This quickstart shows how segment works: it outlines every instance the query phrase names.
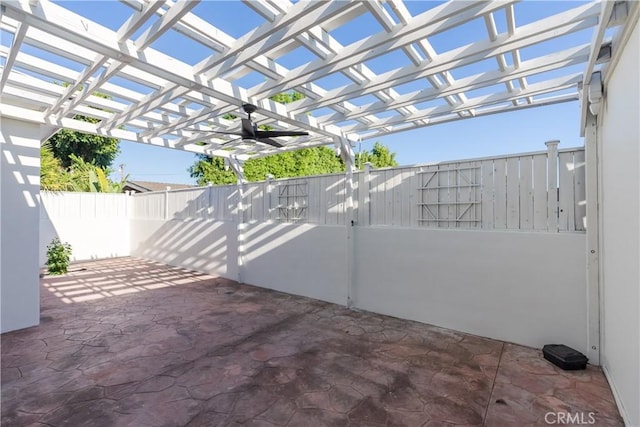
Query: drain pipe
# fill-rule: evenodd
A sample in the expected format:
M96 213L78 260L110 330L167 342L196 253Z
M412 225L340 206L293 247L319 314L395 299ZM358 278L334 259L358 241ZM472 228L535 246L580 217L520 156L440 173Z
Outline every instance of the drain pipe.
M354 191L355 154L348 139L344 138L337 138L336 143L338 147L340 155L346 166L345 183L346 194L345 199L346 208L345 217L347 254L346 265L346 306L349 308L354 308L353 289L353 285L355 282L355 270L354 261L355 253L354 228L357 224L357 218L354 217L354 205L353 201Z
M597 135L597 117L588 111L585 132L585 171L586 205L586 224L587 252L586 256L587 270L587 339L588 346L587 355L591 364L600 365L601 347L601 299L600 242L599 234L600 230L599 193L599 181L598 158L599 143Z

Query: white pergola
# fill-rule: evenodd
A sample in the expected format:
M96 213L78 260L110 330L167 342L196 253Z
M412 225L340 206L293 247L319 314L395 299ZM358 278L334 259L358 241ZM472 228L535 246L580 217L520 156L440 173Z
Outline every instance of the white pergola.
M403 0L329 1L249 0L242 3L265 19L261 25L236 39L198 16L198 0L122 0L131 14L118 29L109 29L106 23L92 21L48 0L1 1L2 61L0 115L46 126L48 135L65 128L242 161L283 151L333 144L350 158L353 143L405 130L486 115L576 100L583 90L583 112L588 103L587 88L592 75L610 55L607 29L622 20L638 2L579 2L566 11L521 25L517 1L452 1L440 4L423 3L421 12L413 15ZM259 107L255 120L276 129L307 130L310 136L281 139L284 149L239 140L229 143L225 136L206 131L237 131L243 114L239 106L246 101ZM205 48L211 53L197 63L187 63L155 49L153 43L171 31L181 42L175 49ZM337 27L348 28L365 15L372 17L382 29L345 46L332 34ZM439 52L429 39L455 31L464 32L478 23L481 29L469 44ZM285 67L280 58L300 48L312 59L294 68ZM284 91L300 91L306 98L284 105L268 98ZM592 28L591 40L553 45L553 41ZM389 56L388 71L377 72L366 64ZM326 89L321 80L331 74L349 83ZM242 78L254 72L262 76L260 83L244 88ZM200 8L224 8L224 2L202 2ZM97 124L75 120L77 114L99 119ZM481 62L483 71L472 75L465 72ZM223 118L228 112L238 117L235 121ZM94 93L108 94L108 100Z
M40 213L40 150L42 142L62 128L225 158L239 178L235 212L243 218L243 160L295 149L333 144L346 162L344 247L348 305L356 255L355 239L353 144L407 130L486 115L579 100L581 115L580 131L585 137L585 176L586 200L585 275L587 354L593 363L602 363L622 412L627 412L628 425L638 425L638 353L628 349L638 331L637 312L638 247L632 240L638 229L638 108L638 60L640 1L536 2L457 0L446 2L405 2L399 0L332 1L247 0L233 4L262 23L245 33L232 36L205 19L228 6L225 2L188 0L126 0L110 3L121 11L116 23L96 13L91 20L65 7L83 9L76 4L43 0L0 0L0 333L30 327L40 323L39 287ZM251 118L276 130L306 130L309 136L279 139L285 147L279 149L247 140L237 140L211 131L239 131L245 102L260 108ZM306 97L286 105L270 100L274 95L292 90ZM237 222L236 242L244 242L245 223ZM555 168L550 168L549 183L556 182ZM79 120L77 116L93 117L95 123ZM244 12L238 12L237 21L244 21ZM237 249L239 267L243 252Z

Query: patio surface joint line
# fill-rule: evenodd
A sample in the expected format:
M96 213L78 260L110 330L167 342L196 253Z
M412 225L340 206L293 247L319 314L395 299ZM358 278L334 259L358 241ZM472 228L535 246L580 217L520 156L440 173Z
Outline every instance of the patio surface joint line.
M492 383L490 392L489 397L483 418L482 426L486 426L486 420L488 413L490 407L493 399L493 394L497 378L500 368L505 348L505 344L506 343L502 342L498 364L496 368L495 374Z

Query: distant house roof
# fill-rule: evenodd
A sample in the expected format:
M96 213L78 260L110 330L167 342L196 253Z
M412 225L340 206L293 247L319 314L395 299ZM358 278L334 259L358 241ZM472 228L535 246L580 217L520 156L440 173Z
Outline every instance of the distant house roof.
M182 189L197 187L194 185L172 183L151 182L147 181L135 181L127 180L123 188L123 192L128 191L141 192L164 191L169 187L171 190Z

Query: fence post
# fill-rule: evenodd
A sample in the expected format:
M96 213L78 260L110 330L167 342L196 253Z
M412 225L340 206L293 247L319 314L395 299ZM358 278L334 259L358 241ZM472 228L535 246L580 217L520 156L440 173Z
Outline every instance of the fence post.
M267 174L266 179L264 199L264 208L263 206L264 211L263 213L265 221L270 221L272 216L271 214L273 205L272 201L273 183L274 176L271 174Z
M208 181L207 186L207 206L205 219L211 219L213 210L212 203L212 183Z
M365 185L362 189L364 193L364 204L363 208L364 214L364 225L369 226L371 225L371 205L370 201L371 197L371 173L372 165L369 161L365 163L364 179Z
M164 219L167 220L169 219L169 192L171 188L172 187L167 186L165 190L164 197Z
M558 145L561 141L555 140L545 142L548 151L547 174L547 183L548 187L547 192L548 201L547 222L549 231L558 232Z
M128 220L132 219L134 214L133 209L133 192L128 190L124 192L126 196L127 196L125 200L125 213Z

